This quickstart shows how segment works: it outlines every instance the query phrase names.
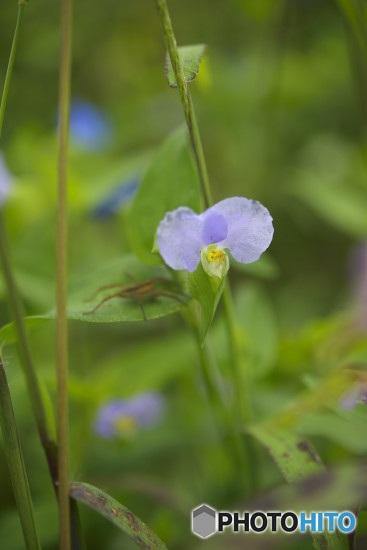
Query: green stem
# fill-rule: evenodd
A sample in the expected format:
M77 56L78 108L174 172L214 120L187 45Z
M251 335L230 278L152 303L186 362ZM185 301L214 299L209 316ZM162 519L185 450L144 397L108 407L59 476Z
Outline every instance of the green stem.
M190 133L192 145L202 185L204 199L207 206L212 206L213 202L202 143L193 105L189 89L185 77L177 46L175 37L167 5L166 0L155 0L160 18L165 42L171 62L174 73L188 128ZM235 319L229 283L228 280L224 292L224 306L227 328L229 339L229 346L232 351L232 355L233 381L235 385L235 407L237 412L245 410L249 411L250 407L247 403L243 408L242 403L244 398L242 381L240 375L241 369L239 359L239 353L235 333ZM240 421L247 420L242 415ZM246 394L250 393L246 390Z
M203 377L208 394L208 398L222 436L225 432L230 440L228 441L230 453L236 465L236 470L245 471L248 467L241 440L240 431L236 429L229 410L225 403L223 394L220 385L220 378L217 365L209 351L210 345L208 338L204 347L201 344L200 331L195 331L195 338L199 355L201 372ZM242 489L246 491L246 487Z
M19 33L24 10L25 2L20 0L18 6L18 12L16 25L10 54L8 64L6 76L2 95L0 109L0 137L1 137L4 118L7 100L15 57L19 37Z
M59 511L59 550L69 550L71 542L70 535L69 468L68 413L68 394L67 390L68 376L67 291L67 165L69 133L70 90L71 74L71 44L72 22L72 0L61 0L61 46L60 69L59 97L60 111L60 127L58 169L58 205L57 228L57 316L56 327L57 349L57 392L58 458L58 474L59 484L58 489Z
M239 421L249 421L252 417L252 409L249 390L251 381L249 380L249 376L245 376L243 365L241 364L239 344L236 329L235 314L233 300L230 286L227 280L223 292L223 301L226 318L226 326L230 347L229 351L230 355L230 362L235 388L234 387L235 397L236 415Z
M41 548L36 528L34 512L28 480L21 448L10 394L5 371L1 356L0 358L0 423L3 437L5 453L14 494L15 499L19 515L25 543L27 550L40 550Z
M50 472L54 483L57 479L56 456L56 447L54 442L48 425L39 382L33 364L23 319L22 305L17 288L12 268L4 224L0 212L0 257L8 293L9 300L15 324L17 335L17 343L18 351L21 363L26 380L39 435L43 447L46 455Z
M18 337L17 340L18 351L25 376L32 405L41 442L44 448L50 472L54 483L55 483L57 478L56 461L56 447L47 424L46 415L43 403L41 390L34 366L32 361L22 315L22 306L12 269L8 244L2 218L0 213L0 257L2 265L10 303ZM18 15L5 80L0 107L0 136L1 136L6 106L19 36L19 32L24 9L25 1L19 0Z
M185 77L181 61L180 60L176 41L167 5L165 0L155 0L158 10L164 35L164 39L174 72L181 101L185 116L197 165L205 203L207 208L213 204L212 196L206 164L200 135L193 106L191 96Z

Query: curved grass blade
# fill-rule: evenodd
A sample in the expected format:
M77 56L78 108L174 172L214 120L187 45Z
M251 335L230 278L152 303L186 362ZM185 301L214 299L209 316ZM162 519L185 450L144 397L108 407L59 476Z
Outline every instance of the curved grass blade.
M27 475L20 443L10 394L5 371L1 357L0 358L0 421L4 444L6 458L8 465L11 480L15 499L19 515L24 538L27 550L40 550L41 548L35 522L34 512Z
M83 503L100 514L127 534L137 545L146 550L167 550L166 546L152 530L145 524L132 512L106 493L95 487L86 483L74 482L70 484L70 495L73 499Z
M183 69L186 82L190 82L194 80L198 73L201 61L206 49L206 44L198 44L196 45L191 45L179 47L178 50L179 55ZM170 87L177 88L177 83L168 53L166 55L165 72L167 81Z

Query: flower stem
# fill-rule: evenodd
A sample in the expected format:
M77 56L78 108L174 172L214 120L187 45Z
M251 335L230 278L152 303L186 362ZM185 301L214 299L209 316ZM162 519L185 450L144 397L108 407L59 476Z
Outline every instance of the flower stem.
M69 491L69 452L68 429L68 395L67 391L68 373L67 294L67 164L69 133L70 92L71 72L71 38L72 16L72 0L61 0L61 47L59 92L60 126L58 165L58 204L57 227L57 315L56 328L57 350L57 396L58 454L58 474L59 484L58 489L59 511L59 550L70 550L70 514Z
M15 57L19 37L19 33L24 10L25 2L20 0L18 4L18 12L15 30L10 54L8 64L4 86L1 100L0 111L0 137L1 137L4 118L7 100Z
M213 203L209 180L201 139L194 110L190 92L185 77L181 61L180 61L178 49L167 5L165 0L155 0L163 29L164 38L175 76L180 97L183 108L186 121L188 128L195 157L202 189L204 199L206 207L211 206Z
M197 165L202 185L203 193L206 206L212 206L213 202L204 153L199 130L189 89L185 77L181 61L179 55L176 41L167 5L166 0L155 0L160 18L165 42L177 83L179 93L191 139ZM235 387L235 402L236 414L245 410L249 413L250 409L249 403L243 406L244 395L242 391L243 387L243 382L240 375L241 370L239 362L239 354L235 331L235 319L230 287L228 280L225 285L224 296L224 306L227 328L232 355L231 359L233 379ZM242 413L239 419L243 421L247 420ZM250 393L246 391L247 396Z
M41 548L35 522L34 510L22 451L20 443L14 413L5 371L0 355L0 423L3 437L5 453L14 494L27 550L40 550Z

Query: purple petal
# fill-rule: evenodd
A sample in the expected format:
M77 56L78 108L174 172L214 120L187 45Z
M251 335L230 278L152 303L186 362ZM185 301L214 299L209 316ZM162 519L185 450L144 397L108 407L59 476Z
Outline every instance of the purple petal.
M204 212L200 217L203 221L202 237L205 245L216 244L222 241L227 237L228 231L228 225L226 220L224 216L213 207Z
M215 205L215 209L221 213L226 219L228 226L228 235L220 244L225 248L229 249L233 257L240 263L250 263L258 260L261 254L267 249L271 242L274 230L272 223L272 218L268 210L257 201L251 200L241 197L232 197L222 201Z
M116 429L114 422L116 419L130 414L129 407L129 401L120 400L118 401L112 401L101 407L98 411L94 424L94 429L97 435L104 438L109 439L115 437L117 434Z
M176 270L187 270L191 272L195 271L200 261L200 250L205 246L202 239L202 230L203 222L195 212L189 208L185 207L181 207L173 211L168 212L158 226L157 235L157 240L160 253L166 264Z
M130 415L136 419L140 427L147 427L153 425L158 421L162 414L164 409L164 401L162 396L157 393L144 393L130 401Z

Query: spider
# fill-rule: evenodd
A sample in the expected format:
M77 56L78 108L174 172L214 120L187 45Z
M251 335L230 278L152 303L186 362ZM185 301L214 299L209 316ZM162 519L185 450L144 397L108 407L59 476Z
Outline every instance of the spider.
M147 319L142 302L146 298L155 298L159 296L164 296L175 299L183 305L188 305L180 296L188 298L186 294L180 291L165 287L163 288L157 288L155 284L160 283L164 284L167 283L171 284L173 282L163 277L154 277L148 280L138 283L134 277L127 273L127 276L131 279L134 284L129 286L121 283L116 283L102 286L93 294L90 300L93 300L101 291L114 288L120 288L119 291L103 298L92 310L84 312L84 315L92 314L106 302L114 298L120 297L133 299L137 301L142 312L145 322Z

